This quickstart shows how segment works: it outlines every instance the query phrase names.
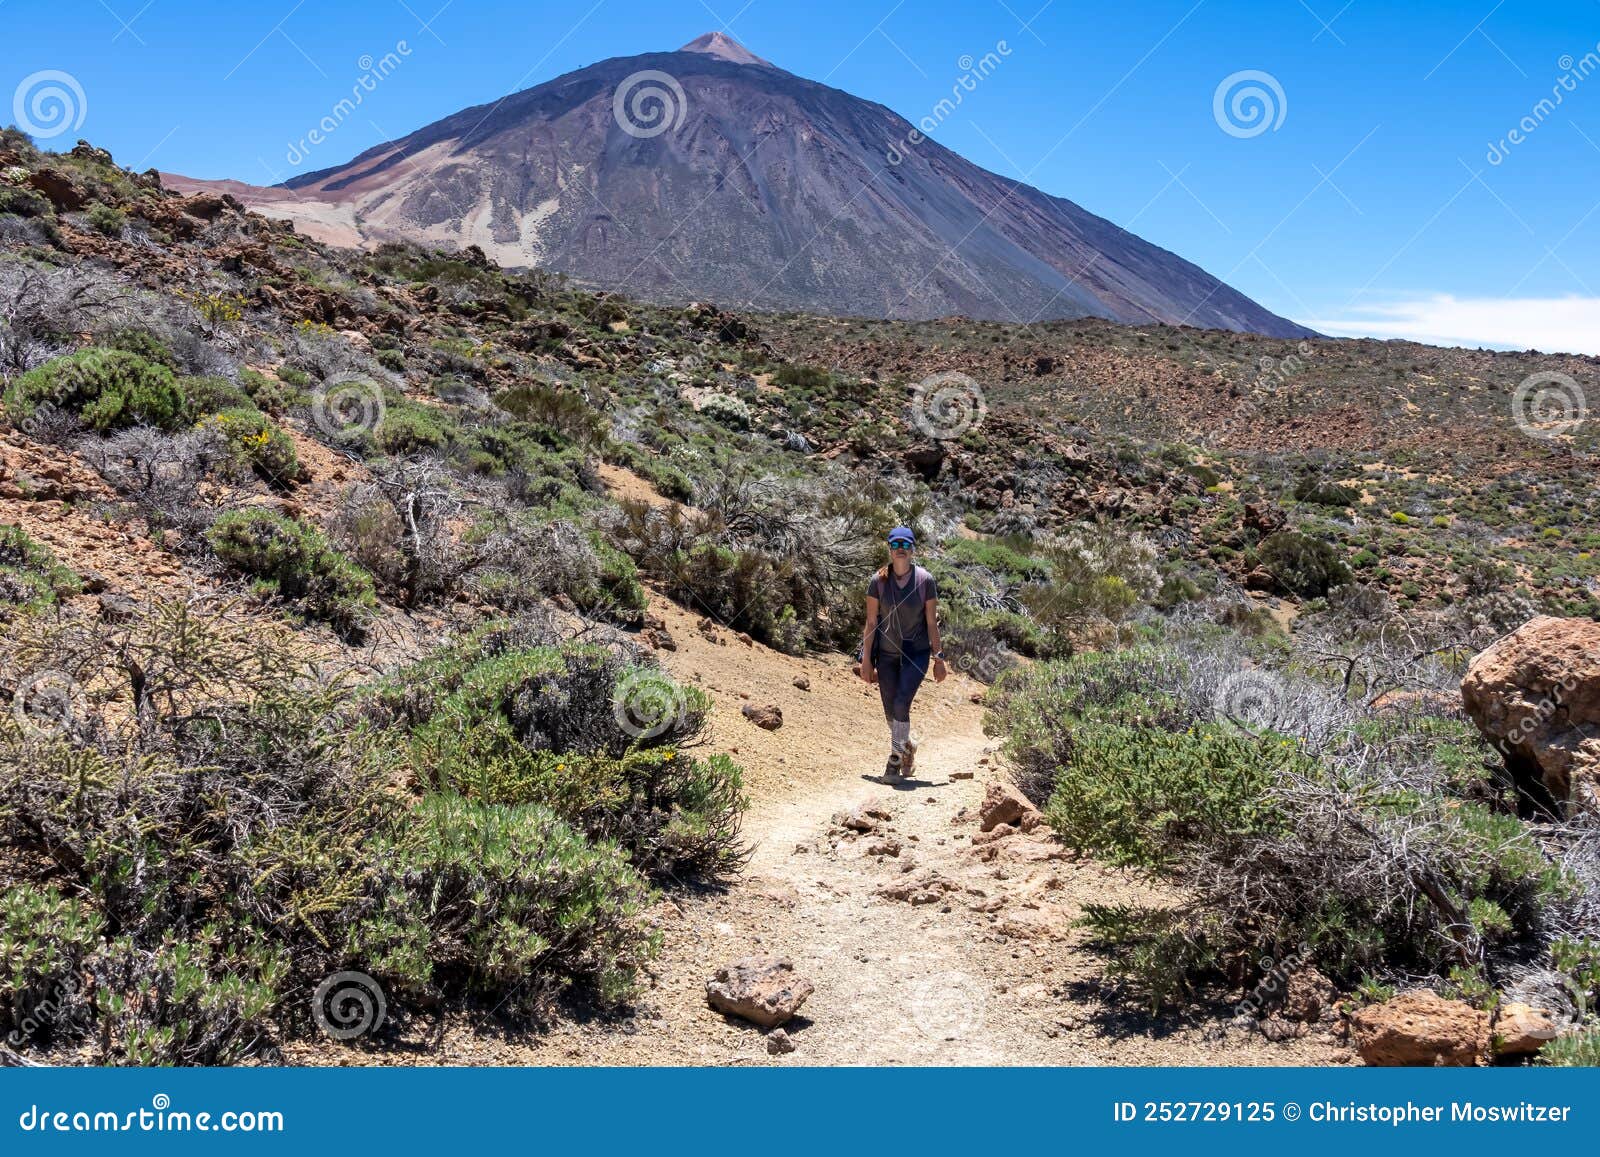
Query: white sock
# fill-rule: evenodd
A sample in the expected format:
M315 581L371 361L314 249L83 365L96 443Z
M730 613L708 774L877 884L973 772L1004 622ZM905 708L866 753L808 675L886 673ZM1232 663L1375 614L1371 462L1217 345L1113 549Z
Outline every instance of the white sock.
M904 752L907 739L909 735L910 727L909 721L892 721L891 727L892 750L898 755Z

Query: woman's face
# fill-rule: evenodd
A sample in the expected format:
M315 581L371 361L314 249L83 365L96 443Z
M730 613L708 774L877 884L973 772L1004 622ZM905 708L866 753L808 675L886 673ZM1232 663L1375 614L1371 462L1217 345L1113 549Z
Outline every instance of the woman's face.
M909 541L900 539L889 540L889 546L892 560L898 563L910 561L915 545Z

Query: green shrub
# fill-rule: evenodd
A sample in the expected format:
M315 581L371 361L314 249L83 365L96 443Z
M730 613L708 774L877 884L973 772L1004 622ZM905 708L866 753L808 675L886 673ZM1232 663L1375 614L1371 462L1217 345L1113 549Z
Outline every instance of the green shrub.
M255 408L255 403L244 388L224 378L212 376L195 376L180 379L179 385L185 397L188 416L193 422L222 410Z
M539 383L516 385L495 395L494 404L524 422L542 426L579 445L594 446L604 441L606 432L605 418L589 404L577 390Z
M350 712L342 689L317 682L317 665L252 618L221 620L178 600L110 628L103 655L139 655L138 663L103 662L105 701L118 704L111 719L91 699L84 734L106 736L105 744L28 740L7 713L0 713L0 1025L16 1048L52 1048L79 1038L101 1064L225 1064L260 1058L278 1031L313 1031L304 996L324 977L347 968L369 973L384 986L394 1011L466 994L514 1014L545 1012L550 998L575 982L606 1003L622 998L657 944L644 912L657 896L617 842L593 840L539 804L503 805L432 794L413 806L395 787L395 766L380 736ZM739 775L726 760L693 761L658 747L630 752L623 768L573 780L590 799L550 786L563 803L639 842L647 828L660 865L692 864ZM403 691L413 705L436 687L449 694L518 635L499 627L475 633L430 667L435 677ZM80 631L40 619L28 640L69 665L79 658ZM578 660L576 676L541 689L584 697L595 663ZM526 705L506 718L560 720L560 704ZM577 709L592 730L608 702ZM60 883L47 889L25 878L43 875Z
M501 425L479 426L461 435L458 452L481 454L486 462L474 472L495 475L510 473L524 478L520 489L525 493L533 489L533 478L546 479L552 498L529 505L551 505L556 499L552 496L569 494L584 487L588 470L586 454L562 436L547 429L518 421Z
M742 399L728 394L714 393L702 398L698 411L703 415L723 424L739 430L748 429L751 419L748 407Z
M91 228L109 238L118 238L126 226L126 216L116 208L100 203L93 203L86 212L86 220Z
M1351 574L1335 547L1328 543L1297 532L1285 530L1276 533L1263 540L1258 549L1259 562L1283 589L1300 597L1309 598L1326 595L1331 588L1351 581Z
M180 427L185 419L184 397L170 370L130 352L91 347L56 359L17 378L4 394L5 405L16 423L28 420L45 404L77 415L84 423L100 433L133 425L149 425L171 430Z
M77 575L60 563L48 548L36 542L18 526L0 524L0 609L9 606L25 612L38 610L81 592L82 585Z
M180 369L179 363L168 344L149 330L137 328L121 328L98 339L96 344L104 347L133 353L153 364L164 366L176 374Z
M779 366L774 375L776 385L816 390L826 389L832 386L832 376L825 370L815 366L786 363Z
M1105 956L1107 979L1128 982L1131 988L1144 996L1153 1015L1178 997L1194 994L1198 980L1213 976L1220 966L1220 956L1207 928L1195 928L1172 912L1123 904L1086 903L1079 923L1090 932L1090 946Z
M1589 1028L1578 1032L1561 1035L1545 1044L1538 1054L1538 1062L1542 1065L1560 1067L1600 1067L1600 1029Z
M950 564L981 567L1014 584L1043 581L1049 577L1049 561L1032 553L1026 540L1011 541L979 540L956 538L943 548L941 559Z
M1354 488L1312 474L1302 476L1296 484L1292 495L1299 501L1341 508L1355 506L1361 497Z
M639 580L637 568L632 558L596 535L592 541L600 566L598 596L592 601L585 601L576 595L572 596L580 609L587 611L605 610L614 616L643 611L648 605L648 594Z
M0 1031L18 1043L19 1039L45 1044L82 1035L93 1021L93 1008L82 983L87 961L99 946L104 920L79 900L63 897L58 890L21 883L0 894Z
M620 503L622 517L612 526L612 539L638 563L640 571L659 581L667 594L698 611L781 650L796 652L832 631L837 639L860 632L864 607L855 579L866 571L864 564L848 567L848 588L840 577L847 572L833 559L779 540L772 551L753 546L739 547L717 541L725 524L723 514L688 511L679 505L658 510L635 500ZM774 525L782 525L791 516L786 511L771 518Z
M415 403L390 401L387 405L381 422L374 432L375 443L383 453L393 456L404 456L444 449L453 439L453 422L445 412Z
M371 576L332 547L314 526L259 508L250 508L221 514L206 535L219 559L231 568L252 577L259 594L291 601L310 617L325 620L342 632L359 635L367 618L377 605Z
M0 925L30 928L20 940L0 930L0 972L14 987L19 968L44 978L38 963L55 959L82 988L89 1011L58 997L71 1018L61 1026L94 1023L96 1063L232 1063L258 1052L281 1013L289 967L301 978L319 978L339 963L334 948L351 918L375 903L373 838L400 808L374 759L347 741L352 729L328 726L338 692L299 684L307 663L263 638L260 621L237 625L199 614L181 601L119 625L100 655L139 655L138 661L95 657L118 716L83 720L87 742L30 740L6 718L0 721L0 854ZM30 890L18 878L21 863L29 876L45 873L76 897L71 903ZM68 665L85 655L70 625L38 641L62 640L51 652ZM248 708L225 700L232 695L253 695Z
M290 966L283 949L259 941L248 927L210 925L183 939L167 938L149 950L126 936L108 945L94 965L102 1037L110 1047L104 1062L143 1067L174 1065L230 1065L249 1059L271 1038L271 1015L278 1007Z
M1161 1002L1215 972L1219 961L1310 950L1320 971L1342 985L1365 975L1420 976L1483 1003L1494 999L1485 978L1539 954L1581 901L1581 885L1547 855L1529 829L1489 796L1477 771L1485 750L1463 723L1413 713L1363 712L1315 683L1283 670L1258 676L1284 727L1302 729L1302 737L1241 732L1209 722L1222 695L1238 695L1236 661L1167 649L1139 648L1036 665L1007 674L991 692L986 731L1007 733L1007 754L1022 789L1037 801L1049 784L1045 816L1066 842L1079 849L1184 884L1187 898L1180 906L1091 912L1097 945L1135 986ZM1560 939L1549 948L1553 967L1586 1001L1600 997L1600 953Z
M300 392L247 367L239 372L239 383L255 406L270 414L281 415L291 406L300 400Z
M398 676L383 694L411 721L410 760L423 784L487 803L545 805L592 838L620 841L641 869L650 873L690 871L714 873L731 866L738 854L737 831L743 804L740 769L723 759L696 760L676 749L703 728L710 702L698 689L681 687L655 669L628 667L604 650L570 645L507 651L449 669L448 661L426 664ZM435 692L424 702L407 698L425 681Z
M1022 590L1022 602L1042 627L1068 636L1087 627L1119 624L1140 602L1154 597L1160 587L1155 548L1146 538L1105 522L1070 528L1062 537L1044 545L1040 551L1050 564L1051 579L1048 583L1031 585Z
M48 218L54 216L54 210L49 200L34 189L0 185L0 215L13 215L26 218Z
M270 484L279 487L287 486L299 478L301 470L296 449L288 434L267 416L252 408L234 408L212 413L201 419L200 426L218 429L237 461Z
M1038 658L1060 657L1070 652L1070 644L1061 636L1043 629L1027 614L1001 610L976 610L961 601L944 601L941 585L942 620L941 639L955 667L987 683L1011 665L1006 659L1007 652Z
M392 866L396 882L381 912L354 929L350 939L369 953L381 947L404 946L417 926L426 927L429 972L444 989L474 992L513 1011L539 1012L566 985L576 980L606 1004L621 1000L630 992L637 969L654 954L657 944L639 917L655 896L616 844L591 844L549 809L536 803L510 807L433 794L413 808L402 836L388 842L378 856Z
M693 499L695 490L693 480L682 470L657 456L648 456L644 465L639 468L640 474L648 480L662 496L676 502L687 503Z
M741 852L736 838L743 804L741 770L723 755L700 760L672 749L655 748L628 752L620 757L530 749L518 740L506 719L496 716L466 726L459 717L443 716L417 730L412 744L415 765L428 783L475 801L509 805L535 803L546 806L592 840L613 840L625 848L637 869L648 874L719 874L735 865Z
M1289 740L1233 734L1208 725L1181 733L1111 724L1088 724L1073 729L1066 759L1044 815L1065 842L1081 851L1103 856L1114 864L1155 868L1170 867L1182 858L1185 843L1203 835L1209 841L1234 844L1269 830L1277 821L1264 796L1289 761L1313 765Z

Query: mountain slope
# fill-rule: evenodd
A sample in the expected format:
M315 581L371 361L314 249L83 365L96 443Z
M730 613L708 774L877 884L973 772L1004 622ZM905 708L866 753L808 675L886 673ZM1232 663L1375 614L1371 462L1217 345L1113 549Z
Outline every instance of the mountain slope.
M930 140L907 144L914 127L889 109L779 69L720 34L710 34L674 52L609 59L484 106L467 109L332 168L299 176L277 189L244 191L247 203L291 220L321 239L350 244L404 238L440 244L476 245L505 266L540 265L597 285L655 299L709 298L749 308L904 318L962 315L1016 322L1095 316L1126 322L1167 322L1296 337L1311 332L1276 316L1198 268L1069 202L984 170Z

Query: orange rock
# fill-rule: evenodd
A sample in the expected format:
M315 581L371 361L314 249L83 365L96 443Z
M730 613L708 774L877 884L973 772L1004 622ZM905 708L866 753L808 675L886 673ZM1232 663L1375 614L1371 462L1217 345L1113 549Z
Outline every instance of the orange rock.
M1537 797L1546 791L1554 803L1593 808L1600 806L1600 637L1600 623L1587 619L1538 616L1474 657L1460 685L1465 708L1486 738L1499 750L1518 782Z
M980 809L980 829L986 833L1001 824L1012 824L1022 826L1024 819L1037 814L1037 808L1016 788L1010 784L995 782L987 786L984 799Z
M780 1025L792 1017L814 990L814 983L796 972L791 960L770 956L753 956L741 959L719 969L706 983L707 1001L714 1009L770 1028Z
M1496 1054L1508 1056L1527 1056L1538 1052L1547 1042L1555 1037L1558 1031L1554 1017L1548 1010L1535 1008L1521 1002L1509 1002L1500 1007L1495 1018L1493 1035Z
M1403 994L1383 1003L1362 1008L1351 1016L1351 1035L1360 1057L1371 1066L1472 1066L1485 1062L1490 1048L1490 1015L1460 1001L1446 1000L1428 989Z

